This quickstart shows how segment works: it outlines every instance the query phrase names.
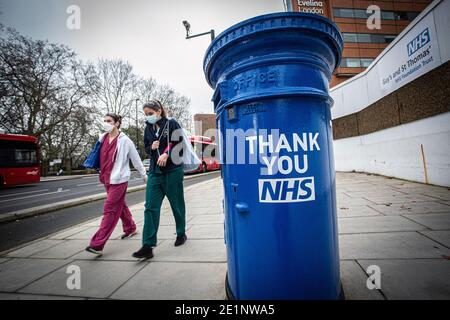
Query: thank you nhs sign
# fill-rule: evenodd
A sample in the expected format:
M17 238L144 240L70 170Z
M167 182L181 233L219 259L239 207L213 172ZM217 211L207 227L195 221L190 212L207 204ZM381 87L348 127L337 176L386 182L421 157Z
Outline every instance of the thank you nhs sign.
M245 137L248 143L250 156L258 153L262 163L261 176L258 180L259 198L259 202L266 203L276 203L297 202L314 201L316 197L315 177L311 172L312 163L310 158L313 154L322 152L319 144L320 132L295 132L287 134L283 133L277 135L270 134L265 136L262 135ZM313 166L319 165L314 162Z

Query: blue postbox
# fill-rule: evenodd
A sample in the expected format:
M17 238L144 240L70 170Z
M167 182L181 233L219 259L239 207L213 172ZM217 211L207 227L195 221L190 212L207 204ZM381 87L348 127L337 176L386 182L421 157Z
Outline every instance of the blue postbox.
M263 15L236 24L219 35L210 45L204 58L204 71L209 85L215 90L213 99L218 131L224 191L225 235L228 263L226 284L229 297L237 299L339 299L342 295L339 267L339 257L331 113L332 100L328 92L331 75L340 62L343 43L342 36L334 23L320 15L290 12Z

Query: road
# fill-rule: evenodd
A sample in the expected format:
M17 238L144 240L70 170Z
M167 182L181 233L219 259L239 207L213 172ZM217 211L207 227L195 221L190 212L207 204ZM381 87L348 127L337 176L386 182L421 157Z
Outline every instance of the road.
M25 185L0 189L0 214L9 213L18 210L32 208L38 206L81 197L105 192L104 186L99 182L98 175L90 175L73 179L42 182L38 184ZM133 172L129 183L129 187L143 185L143 180L139 178L137 173Z
M0 224L0 252L30 241L46 236L58 231L102 215L102 212L104 200L97 201L28 218L11 222ZM98 177L74 179L60 181L42 182L37 185L0 190L0 212L8 212L11 210L16 210L88 195L101 192L104 192L104 186L98 186ZM185 187L204 181L215 178L220 177L220 170L214 173L205 175L199 173L192 178L184 181ZM139 203L145 200L145 191L138 191L127 194L126 201L129 206ZM132 186L142 184L141 181L134 180L129 184ZM54 192L60 188L71 191ZM3 201L3 200L15 199L10 201ZM8 206L9 210L3 207Z

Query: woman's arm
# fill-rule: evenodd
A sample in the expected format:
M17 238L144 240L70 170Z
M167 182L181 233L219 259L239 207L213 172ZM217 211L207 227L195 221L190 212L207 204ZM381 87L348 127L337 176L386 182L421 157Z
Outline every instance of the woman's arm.
M138 153L134 145L130 139L127 140L129 155L129 157L132 163L134 168L142 175L140 176L144 178L148 175L146 175L146 170Z

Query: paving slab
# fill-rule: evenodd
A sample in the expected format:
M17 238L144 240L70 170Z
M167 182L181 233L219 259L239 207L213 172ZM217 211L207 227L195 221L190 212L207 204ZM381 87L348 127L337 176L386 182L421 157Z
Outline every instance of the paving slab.
M7 293L0 293L0 300L85 300L85 298L76 298L72 297L56 296L45 295L35 294L27 294Z
M413 214L432 213L436 213L445 212L450 213L450 206L439 202L434 201L432 202L422 202L408 203L385 205L369 205L374 209L386 215L398 215Z
M426 230L427 228L404 217L400 216L376 216L374 217L364 217L346 218L342 218L338 219L338 229L340 234L364 233L383 232L406 231L413 231Z
M347 261L341 261L340 265L341 279L342 284L344 291L346 300L385 300L381 293L377 290L372 290L368 289L367 284L367 280L368 276L357 262L352 260Z
M449 249L422 235L416 232L394 232L390 233L376 233L339 235L340 255L340 259L346 260L367 259L403 259L426 258L441 258L443 255L450 256L450 249Z
M420 233L445 246L449 248L450 248L450 231L421 231Z
M347 198L337 198L337 206L340 207L359 206L372 205L375 203L371 201L363 198L353 198L349 197Z
M354 217L375 216L382 216L382 214L378 212L374 209L368 206L347 206L349 207L342 206L338 206L337 209L337 213L338 217L346 218L347 217Z
M422 214L408 215L407 217L412 220L417 222L433 230L450 230L450 213L443 213L441 214Z
M7 255L6 253L6 257L10 257L25 258L30 256L36 253L47 249L57 245L63 242L63 240L57 240L45 239L43 240L39 240L32 243L24 246L19 249L12 251L10 251Z
M0 264L0 291L5 292L12 292L17 290L55 270L68 263L69 261L65 260L31 259L25 259L22 258L18 259L12 259L4 263Z
M59 233L54 234L49 236L48 239L64 240L64 239L82 231L84 231L90 227L86 226L77 226L65 230Z
M392 259L394 260L357 260L365 269L370 265L376 265L380 267L381 273L381 291L386 295L388 299L417 300L415 299L434 300L441 299L448 300L450 296L450 261L443 259L423 259L401 260Z
M436 199L430 197L425 195L409 195L411 194L398 195L392 194L394 195L374 196L364 196L364 199L366 199L376 204L387 204L392 203L390 204L396 203L401 204L405 203L426 202L435 201Z
M50 248L45 250L43 250L30 256L30 258L37 258L58 259L66 259L82 251L86 248L89 243L84 240L67 240Z
M174 300L222 300L226 298L225 291L226 263L209 263L151 262L110 297L114 299L136 299L157 300L161 299Z
M75 260L69 264L80 268L80 289L68 289L67 282L71 274L66 273L67 267L61 268L54 272L31 284L20 290L20 293L47 294L65 296L100 298L106 298L109 296L148 263L142 262L102 261Z
M222 214L218 215L198 215L192 218L192 219L190 222L190 224L194 225L209 224L222 224L223 226L224 220L224 215Z
M224 237L224 225L223 223L221 224L199 224L192 226L192 227L187 234L188 234L189 239L223 239Z
M159 246L155 248L155 255L152 261L175 262L227 262L226 254L226 250L223 239L193 240L189 239L184 245L178 247L174 247L172 241L165 241Z
M188 210L187 209L186 215L192 217L194 217L200 215L223 215L224 213L223 209L221 208L214 208L202 207L198 207L196 208L192 208Z
M358 198L377 197L387 196L398 195L404 195L408 194L402 191L391 188L383 188L385 189L380 189L376 191L349 191L345 192L345 196L346 195L353 198Z

